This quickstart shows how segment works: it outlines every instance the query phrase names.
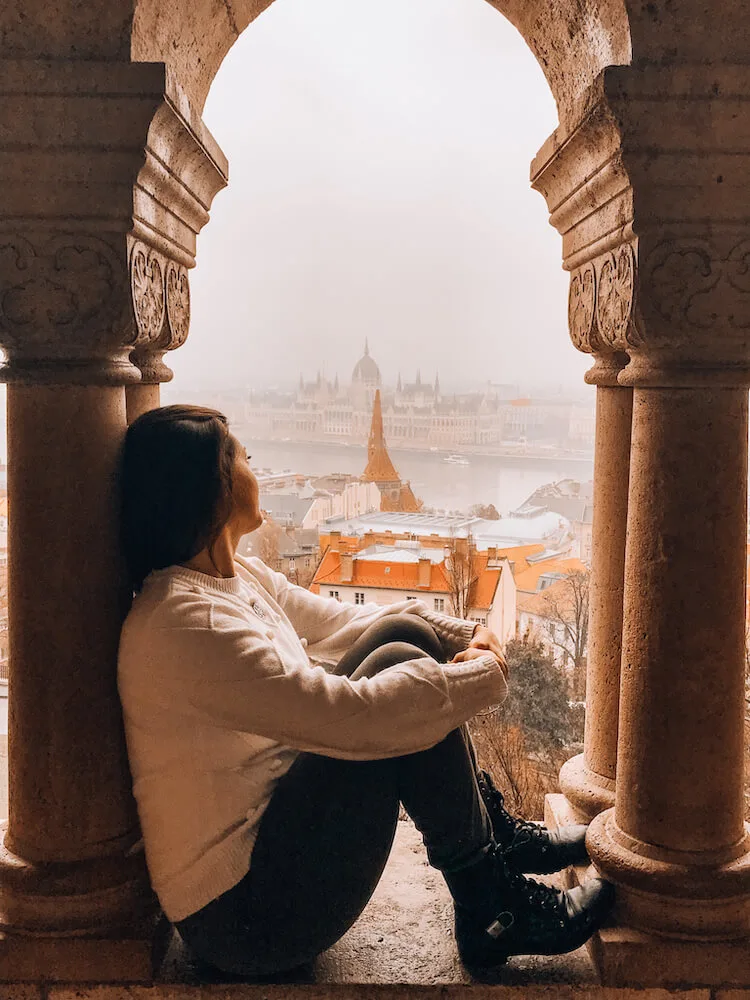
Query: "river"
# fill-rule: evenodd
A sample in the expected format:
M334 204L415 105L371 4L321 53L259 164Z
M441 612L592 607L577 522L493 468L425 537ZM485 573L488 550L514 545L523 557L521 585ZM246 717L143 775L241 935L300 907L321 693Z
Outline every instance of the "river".
M564 478L586 481L593 476L593 462L581 459L539 458L469 455L467 466L452 465L443 461L444 454L389 448L392 460L402 479L410 481L415 494L431 507L463 510L476 503L493 504L502 515L520 505L535 489L544 484ZM331 443L291 442L262 442L251 439L238 428L238 434L250 453L252 467L281 471L288 470L314 476L335 472L361 474L367 462L366 448Z

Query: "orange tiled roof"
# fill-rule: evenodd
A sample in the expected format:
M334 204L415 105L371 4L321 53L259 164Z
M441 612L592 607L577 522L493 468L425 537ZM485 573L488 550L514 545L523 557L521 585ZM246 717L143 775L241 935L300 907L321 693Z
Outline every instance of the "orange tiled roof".
M422 509L422 502L417 499L412 490L410 484L402 484L398 500L393 500L383 494L381 498L381 511L415 513Z
M573 602L571 593L565 580L559 580L537 594L519 593L517 597L517 612L525 612L542 617L548 617L553 603L557 603L558 607L566 614L573 610Z
M577 558L567 559L550 559L530 565L524 570L515 574L516 587L518 591L530 594L536 594L538 588L539 578L546 573L557 573L565 575L578 571L587 572L586 566Z
M329 550L325 554L316 572L313 583L318 593L320 586L348 585L419 592L450 593L450 583L444 563L431 563L429 587L419 587L419 565L415 562L389 562L386 557L382 560L352 560L352 580L342 581L341 576L341 552ZM491 607L499 581L501 568L487 569L487 558L485 553L478 553L475 557L475 570L478 578L470 602L472 608L487 609Z

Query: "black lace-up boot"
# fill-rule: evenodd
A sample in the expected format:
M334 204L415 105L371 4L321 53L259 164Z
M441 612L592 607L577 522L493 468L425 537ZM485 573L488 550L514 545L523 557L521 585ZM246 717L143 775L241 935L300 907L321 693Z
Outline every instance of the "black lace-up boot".
M612 908L614 893L612 885L596 877L569 891L563 891L543 885L516 872L505 863L500 849L494 848L480 861L462 871L443 874L454 899L456 942L462 962L474 975L481 976L502 965L513 955L532 954L548 955L565 953L577 949L601 926Z
M519 872L541 874L553 873L574 864L587 863L588 857L585 843L586 825L573 825L551 832L543 825L513 817L505 808L503 795L495 786L489 774L484 771L478 771L477 779L482 797L490 817L494 837L507 863Z

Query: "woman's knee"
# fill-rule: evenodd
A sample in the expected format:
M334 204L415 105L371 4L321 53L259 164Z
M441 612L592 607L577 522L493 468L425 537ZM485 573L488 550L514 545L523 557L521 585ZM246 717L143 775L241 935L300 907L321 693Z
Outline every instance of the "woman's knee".
M415 644L399 641L385 642L366 657L351 676L352 681L367 677L372 677L384 670L413 659L417 659L425 655L425 650Z
M376 630L380 643L393 642L412 643L438 660L442 654L442 646L438 637L433 628L426 621L415 614L403 613L395 615L388 615L376 622L371 628Z

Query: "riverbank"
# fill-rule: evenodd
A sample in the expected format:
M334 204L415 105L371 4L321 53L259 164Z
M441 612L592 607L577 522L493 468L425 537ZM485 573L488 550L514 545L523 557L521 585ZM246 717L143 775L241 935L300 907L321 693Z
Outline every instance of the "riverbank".
M490 455L464 452L467 464L452 464L443 460L449 453L394 447L388 449L401 480L409 481L416 494L428 506L443 510L467 511L474 504L494 504L499 512L506 513L515 509L532 493L542 485L565 478L587 481L593 477L593 463L591 459L545 455ZM313 477L336 473L361 476L367 461L367 446L301 441L260 441L245 437L237 432L251 457L251 465L256 469L294 472Z

